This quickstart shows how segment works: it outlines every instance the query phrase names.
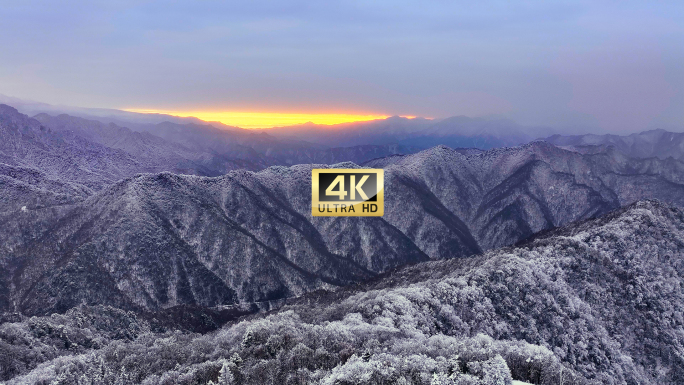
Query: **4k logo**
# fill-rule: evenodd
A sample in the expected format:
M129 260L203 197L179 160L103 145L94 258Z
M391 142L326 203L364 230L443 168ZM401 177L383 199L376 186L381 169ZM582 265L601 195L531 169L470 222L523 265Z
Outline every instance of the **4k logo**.
M312 216L382 216L384 212L384 174L382 169L312 169Z

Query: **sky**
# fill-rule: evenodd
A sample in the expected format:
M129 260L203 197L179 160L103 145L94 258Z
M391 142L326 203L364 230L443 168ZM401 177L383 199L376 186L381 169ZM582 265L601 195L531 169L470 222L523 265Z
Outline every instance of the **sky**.
M661 128L684 131L684 2L580 1L487 1L465 2L443 1L204 1L2 1L0 16L0 94L58 105L164 112L183 116L204 114L227 119L249 116L252 127L307 120L322 122L369 119L394 115L439 118L459 115L508 117L523 125L622 133Z

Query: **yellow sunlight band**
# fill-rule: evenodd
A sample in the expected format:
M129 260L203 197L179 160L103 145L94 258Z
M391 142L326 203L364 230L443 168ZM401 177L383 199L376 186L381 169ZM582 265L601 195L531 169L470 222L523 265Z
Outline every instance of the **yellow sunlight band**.
M193 111L187 112L141 109L125 109L125 111L140 113L148 113L163 114L181 117L195 117L204 121L213 122L220 122L227 125L250 129L278 127L300 124L310 122L323 125L331 125L350 122L367 121L387 118L387 115L368 115L346 114L311 114L289 113L271 113L249 112L209 112Z

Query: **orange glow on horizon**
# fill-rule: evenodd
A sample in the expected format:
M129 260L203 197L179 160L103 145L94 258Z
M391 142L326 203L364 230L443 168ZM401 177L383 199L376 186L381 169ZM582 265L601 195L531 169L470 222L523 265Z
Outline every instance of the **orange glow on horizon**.
M260 129L295 125L310 122L321 125L333 125L343 123L358 122L389 118L390 115L322 113L324 114L292 113L260 112L208 111L174 111L147 109L140 109L130 108L122 110L130 112L153 114L162 114L180 117L194 117L207 122L219 122L230 126L234 126L247 129ZM410 119L416 118L414 116L401 116Z

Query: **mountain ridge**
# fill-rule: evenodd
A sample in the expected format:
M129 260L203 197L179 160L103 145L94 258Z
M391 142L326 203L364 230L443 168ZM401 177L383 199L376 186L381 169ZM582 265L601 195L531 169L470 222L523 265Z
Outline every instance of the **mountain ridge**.
M682 351L684 288L680 282L684 272L684 211L657 201L639 201L600 217L571 224L529 240L524 245L493 250L475 258L432 261L400 267L364 283L331 291L319 290L289 301L276 311L248 316L230 323L215 332L204 335L153 328L151 322L113 308L79 306L62 315L17 320L0 325L0 340L16 342L0 345L5 351L2 376L11 384L58 381L77 383L82 376L104 382L125 381L144 383L231 381L247 384L315 382L323 384L348 383L484 384L517 381L542 384L648 384L679 383L684 377L684 362L678 353ZM28 347L41 352L34 355Z
M310 216L311 169L325 167L356 168L356 164L273 166L258 172L237 170L216 178L165 173L141 174L118 182L77 203L34 210L6 212L2 217L10 230L0 235L6 246L5 264L8 301L29 314L63 311L82 302L153 311L179 305L211 306L279 299L299 295L312 290L360 282L398 266L428 260L470 257L498 247L512 245L538 232L599 215L643 198L657 198L684 208L684 164L671 160L625 158L620 152L585 155L561 149L545 142L534 142L523 146L471 153L440 146L411 155L374 160L364 166L385 168L385 215L381 218L327 218ZM78 292L76 282L92 282L103 274L111 279L110 299L106 291Z
M672 132L661 129L654 129L623 136L610 134L600 135L591 134L566 136L556 135L543 139L548 142L556 145L581 152L588 153L602 151L606 151L609 147L621 152L630 157L641 158L646 158L655 157L661 159L665 159L669 157L679 160L684 160L684 133L678 132Z

